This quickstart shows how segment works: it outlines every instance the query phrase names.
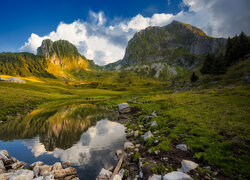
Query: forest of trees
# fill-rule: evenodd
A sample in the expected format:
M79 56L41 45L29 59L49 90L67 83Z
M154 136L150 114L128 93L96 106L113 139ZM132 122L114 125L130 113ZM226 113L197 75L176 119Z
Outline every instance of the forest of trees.
M242 31L241 34L232 38L228 38L226 46L225 54L223 55L221 54L216 56L209 54L206 56L202 67L200 71L203 74L217 75L225 73L227 68L240 61L244 59L244 57L250 53L250 37L246 36Z

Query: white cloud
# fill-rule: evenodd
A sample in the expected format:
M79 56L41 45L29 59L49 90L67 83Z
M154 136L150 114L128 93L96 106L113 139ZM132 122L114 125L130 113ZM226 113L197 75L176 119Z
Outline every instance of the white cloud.
M116 21L108 23L103 12L97 13L90 11L88 20L83 22L78 20L72 23L68 24L61 22L58 26L56 30L45 36L41 37L33 33L31 35L28 40L19 50L22 51L26 51L36 53L36 49L40 46L43 39L49 38L55 41L55 40L64 39L69 41L74 44L83 55L90 59L94 59L96 63L101 65L113 62L123 58L128 40L137 32L149 26L165 26L173 20L178 20L198 27L204 30L209 35L218 37L222 36L226 37L231 36L243 30L248 34L250 34L250 25L248 22L250 18L250 11L248 10L250 6L250 0L209 0L211 1L203 0L183 0L181 5L190 7L188 11L181 10L178 14L155 14L151 17L145 17L139 14L131 19L123 20L119 22Z

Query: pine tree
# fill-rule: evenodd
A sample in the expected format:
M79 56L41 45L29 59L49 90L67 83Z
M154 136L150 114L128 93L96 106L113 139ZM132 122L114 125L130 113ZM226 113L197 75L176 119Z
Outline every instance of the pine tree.
M212 55L208 54L205 58L203 65L200 71L202 74L211 74L211 70L213 65L213 59Z
M193 72L191 78L190 77L191 82L194 82L198 80L200 78L194 73L196 72Z

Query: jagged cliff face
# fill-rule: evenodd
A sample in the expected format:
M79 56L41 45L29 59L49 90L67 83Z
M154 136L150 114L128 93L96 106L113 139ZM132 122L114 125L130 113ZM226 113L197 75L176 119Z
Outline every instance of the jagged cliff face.
M47 71L52 74L58 77L70 78L72 76L71 73L72 71L77 72L81 70L89 71L93 69L93 62L87 59L79 53L77 49L74 45L69 42L65 40L61 40L57 41L54 42L49 39L47 39L42 42L41 46L37 49L37 55L41 55L45 57L49 63L48 64Z
M199 57L208 53L217 54L226 43L226 39L220 38L215 38L207 36L203 31L193 26L176 21L174 21L168 25L164 27L149 27L135 34L133 38L129 41L127 46L125 55L122 61L122 65L134 65L147 63L151 63L160 61L165 62L171 65L178 65L186 68L191 69L201 62L201 58Z

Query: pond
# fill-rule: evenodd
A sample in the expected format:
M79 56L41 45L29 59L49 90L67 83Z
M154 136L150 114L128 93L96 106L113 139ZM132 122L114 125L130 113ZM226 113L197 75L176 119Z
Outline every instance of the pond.
M46 164L52 165L56 162L70 162L72 167L77 169L79 178L88 180L95 179L102 167L107 168L111 166L115 166L118 161L117 157L115 155L116 149L123 149L123 145L126 139L123 125L117 122L117 113L110 110L90 104L75 103L38 109L33 111L24 117L6 123L0 126L0 149L6 149L11 155L19 160L27 163L28 165L36 161L42 161Z

